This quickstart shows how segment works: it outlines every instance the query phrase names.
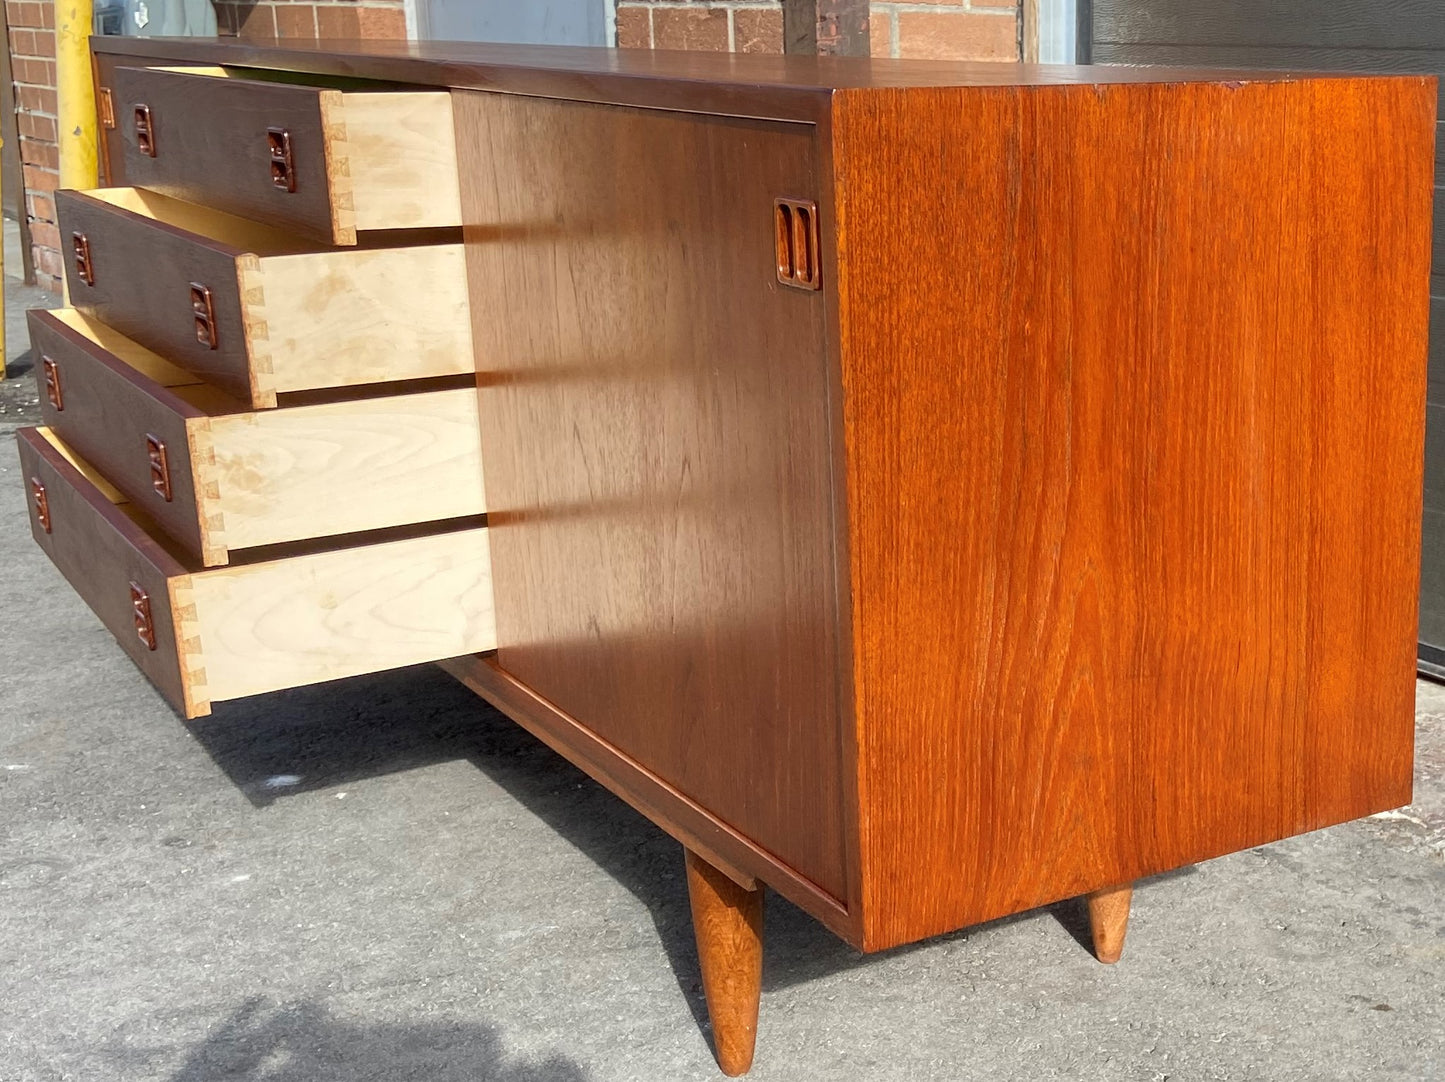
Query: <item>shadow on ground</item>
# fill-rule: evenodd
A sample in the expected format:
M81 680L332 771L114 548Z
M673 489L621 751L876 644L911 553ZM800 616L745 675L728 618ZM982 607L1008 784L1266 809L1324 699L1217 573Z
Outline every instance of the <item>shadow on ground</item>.
M274 1003L253 996L212 1030L206 1039L188 1054L183 1064L170 1075L170 1082L213 1082L217 1079L242 1079L254 1082L348 1082L360 1076L451 1082L584 1082L589 1076L575 1061L556 1054L535 1062L506 1056L496 1027L443 1021L405 1024L358 1026L332 1016L324 1007L312 1002ZM149 1060L160 1051L129 1048L118 1051L122 1058Z
M455 760L469 761L647 906L672 970L700 1029L707 1029L684 877L659 875L657 869L682 860L677 841L437 668L425 665L219 705L213 717L192 724L193 735L244 795L258 808L297 794L353 784L360 780ZM767 901L764 988L775 989L809 981L979 931L969 929L869 957L846 945L812 918L772 892ZM1088 920L1081 900L1067 900L1047 910L1086 951L1091 950ZM997 927L1030 917L1020 913L993 923Z

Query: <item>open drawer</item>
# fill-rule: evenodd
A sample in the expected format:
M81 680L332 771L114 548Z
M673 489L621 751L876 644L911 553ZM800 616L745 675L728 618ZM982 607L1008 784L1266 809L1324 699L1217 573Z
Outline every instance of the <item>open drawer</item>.
M460 226L462 220L450 96L447 92L395 90L354 80L329 80L323 76L218 67L122 68L114 70L109 106L123 143L123 182L267 222L299 229L330 244L356 244L358 231Z
M35 539L160 692L187 717L204 716L214 702L496 648L488 536L484 524L409 534L347 547L303 552L200 571L166 543L152 522L45 428L20 430L18 443Z
M319 250L283 231L139 188L57 192L57 204L71 304L255 408L274 407L277 393L474 372L464 255L461 244Z
M205 566L225 564L232 550L485 513L476 393L470 379L460 386L336 399L257 412L107 327L71 309L29 312L30 333L42 385L41 408L46 425Z

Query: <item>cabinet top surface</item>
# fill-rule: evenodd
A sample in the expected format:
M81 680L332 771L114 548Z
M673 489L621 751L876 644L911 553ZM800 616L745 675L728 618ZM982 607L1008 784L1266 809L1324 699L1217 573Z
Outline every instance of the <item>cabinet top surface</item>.
M777 55L433 41L241 41L237 39L96 37L91 43L98 54L239 65L439 86L642 103L648 92L705 87L712 94L773 97L780 106L793 99L825 97L834 90L951 87L1049 86L1194 82L1289 81L1300 77L1299 73L1107 66L1030 65L996 62L966 63L802 55Z

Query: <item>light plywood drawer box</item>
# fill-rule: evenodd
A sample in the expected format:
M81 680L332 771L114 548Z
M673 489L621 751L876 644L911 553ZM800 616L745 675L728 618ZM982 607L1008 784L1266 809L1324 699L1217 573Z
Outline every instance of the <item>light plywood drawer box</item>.
M355 245L358 231L459 226L461 221L451 104L448 92L379 89L373 84L267 71L216 67L122 68L112 73L111 104L123 147L123 174L127 183L251 218L297 229L330 243Z
M288 232L141 189L115 188L56 193L71 304L255 408L275 407L278 393L469 373L474 367L464 256L461 244L331 249L300 241Z
M475 388L469 385L331 401L255 411L111 329L73 310L29 313L31 338L42 384L41 405L45 423L205 566L226 564L231 550L485 513Z
M439 532L415 531L395 539L204 570L177 553L151 521L45 428L20 430L17 438L35 540L161 693L188 718L206 715L214 702L496 648L487 528L479 525Z

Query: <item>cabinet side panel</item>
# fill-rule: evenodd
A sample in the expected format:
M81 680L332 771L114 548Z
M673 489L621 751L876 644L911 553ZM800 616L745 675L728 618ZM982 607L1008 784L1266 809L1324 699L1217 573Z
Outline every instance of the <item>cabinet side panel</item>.
M1430 80L1398 79L838 94L835 115L842 341L859 734L865 944L881 948L1402 804L1410 799L1434 97Z
M836 601L823 293L778 283L774 199L817 200L815 134L811 127L482 93L458 93L454 99L479 380L480 413L496 590L500 665L507 673L835 898L845 896L839 767Z

